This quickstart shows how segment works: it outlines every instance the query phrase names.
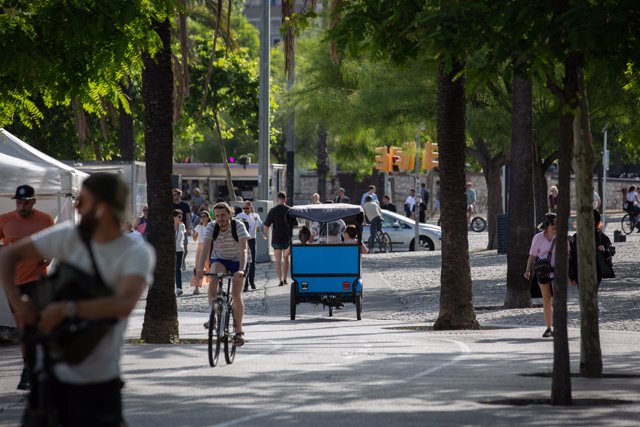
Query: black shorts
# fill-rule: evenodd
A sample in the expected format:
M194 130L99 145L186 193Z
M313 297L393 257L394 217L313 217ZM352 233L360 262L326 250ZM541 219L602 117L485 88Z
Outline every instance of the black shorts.
M37 286L38 281L31 281L33 282L28 282L21 285L18 285L17 287L21 295L25 295L31 299L34 293ZM11 305L12 304L8 304L10 305L11 312L14 313L15 311Z

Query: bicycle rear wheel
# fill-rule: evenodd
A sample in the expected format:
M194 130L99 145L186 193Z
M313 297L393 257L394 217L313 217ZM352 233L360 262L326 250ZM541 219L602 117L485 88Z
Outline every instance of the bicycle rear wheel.
M627 214L625 214L622 219L621 224L622 231L627 235L632 233L635 227L636 223L631 215Z
M485 219L481 217L474 217L471 222L471 228L476 232L480 232L484 231L487 225Z
M380 234L380 238L378 242L378 248L380 253L383 253L392 252L392 244L391 239L388 233L384 232Z
M224 336L224 347L225 359L228 364L232 364L234 362L236 349L234 338L236 330L235 325L235 321L233 309L230 305L226 311L226 332Z
M220 308L220 304L216 302L212 306L209 320L208 339L208 353L209 363L211 367L215 367L217 364L219 359L220 347L219 332L221 325Z

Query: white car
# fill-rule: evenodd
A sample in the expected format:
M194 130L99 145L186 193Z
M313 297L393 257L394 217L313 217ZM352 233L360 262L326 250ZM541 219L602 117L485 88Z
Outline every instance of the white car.
M415 238L415 221L402 215L386 210L382 210L383 215L382 230L387 233L391 238L393 252L405 250L413 251ZM422 250L441 250L441 228L435 225L420 223L419 228L419 243ZM366 243L369 237L369 225L363 227L363 241Z

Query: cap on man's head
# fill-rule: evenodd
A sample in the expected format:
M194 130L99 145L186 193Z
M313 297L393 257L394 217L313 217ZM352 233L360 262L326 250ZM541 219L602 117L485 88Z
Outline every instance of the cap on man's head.
M22 185L17 187L16 192L13 198L11 199L24 200L31 200L35 198L35 192L34 188L28 185Z
M127 186L121 178L117 174L103 173L94 173L84 180L82 186L86 188L98 201L108 203L114 216L121 221L125 221L125 213L129 190Z
M341 187L336 191L340 192L345 193L345 189Z

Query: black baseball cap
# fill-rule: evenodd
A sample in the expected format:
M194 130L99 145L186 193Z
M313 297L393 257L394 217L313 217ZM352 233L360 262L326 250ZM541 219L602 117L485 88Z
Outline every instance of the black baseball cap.
M28 185L22 185L17 187L16 192L13 198L11 199L26 200L31 200L35 198L35 192L34 188Z

